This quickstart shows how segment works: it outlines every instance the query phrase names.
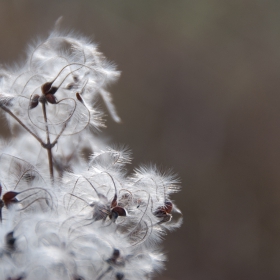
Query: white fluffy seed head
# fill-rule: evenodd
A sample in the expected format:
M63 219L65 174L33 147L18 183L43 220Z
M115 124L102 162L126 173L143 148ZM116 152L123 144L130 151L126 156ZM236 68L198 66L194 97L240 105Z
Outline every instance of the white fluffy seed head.
M12 69L0 69L0 108L6 112L13 136L8 146L3 142L0 146L0 212L1 216L0 235L0 274L3 279L67 279L71 280L86 279L150 279L154 274L162 269L165 257L158 248L166 232L180 226L183 219L173 220L172 215L181 213L171 200L170 195L179 190L177 177L170 172L161 172L154 166L142 166L135 170L133 174L127 175L126 165L131 163L131 152L124 146L109 147L104 141L93 134L91 128L97 130L104 126L103 115L96 103L97 96L101 96L114 121L120 121L107 88L109 84L118 78L119 72L113 64L109 63L90 40L72 33L61 33L54 31L47 39L39 41L28 48L28 56L24 64Z

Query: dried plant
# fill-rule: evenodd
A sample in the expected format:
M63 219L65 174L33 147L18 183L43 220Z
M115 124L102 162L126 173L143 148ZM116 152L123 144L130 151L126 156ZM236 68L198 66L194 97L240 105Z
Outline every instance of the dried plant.
M70 33L63 33L55 31L45 40L38 42L29 48L27 59L24 64L13 68L0 70L0 107L4 112L13 137L8 143L2 143L0 158L0 219L1 223L0 238L0 278L5 280L34 279L68 279L72 280L85 279L151 279L154 274L162 269L165 257L159 249L162 236L181 225L182 221L180 212L171 200L170 195L179 189L177 178L170 172L160 173L155 166L143 166L127 176L126 166L131 160L130 152L125 147L115 148L107 146L92 132L104 127L103 114L97 105L98 97L103 100L111 116L116 122L120 121L106 87L120 76L113 64L109 63L97 49L95 45L86 38ZM87 160L84 155L87 150L93 155ZM172 219L172 213L178 213L178 219Z

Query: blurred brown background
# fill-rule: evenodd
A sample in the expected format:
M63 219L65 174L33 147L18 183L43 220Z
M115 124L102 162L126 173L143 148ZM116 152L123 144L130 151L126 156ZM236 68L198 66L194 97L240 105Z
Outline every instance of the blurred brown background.
M100 44L100 49L108 58L116 63L122 72L121 80L111 88L118 111L123 121L120 126L108 120L108 128L104 133L112 136L113 143L125 143L131 147L134 157L133 164L153 162L164 168L172 167L182 179L182 191L173 197L184 214L184 224L182 228L167 236L164 246L169 258L167 269L158 279L223 280L280 279L280 95L279 91L280 53L280 1L274 0L200 0L183 0L179 1L157 0L126 1L122 0L82 1L0 0L0 62L10 64L24 57L24 49L31 39L48 34L57 18L64 15L63 26L91 37Z

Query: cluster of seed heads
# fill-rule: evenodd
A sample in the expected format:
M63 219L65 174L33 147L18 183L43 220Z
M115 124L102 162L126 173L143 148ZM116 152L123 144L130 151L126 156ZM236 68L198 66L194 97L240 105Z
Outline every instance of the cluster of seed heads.
M181 213L170 198L171 194L179 190L178 178L171 172L161 172L154 166L141 166L131 174L127 173L126 166L131 160L130 151L125 147L110 147L95 133L104 126L104 115L97 104L100 99L115 122L121 122L106 88L120 76L114 65L108 62L91 41L75 34L55 31L45 40L36 42L29 48L26 61L21 65L0 69L0 107L5 114L12 136L10 140L1 142L0 169L0 279L7 280L39 279L43 280L64 279L70 280L141 279L150 279L164 267L165 256L159 249L162 238L167 232L180 226L182 222Z

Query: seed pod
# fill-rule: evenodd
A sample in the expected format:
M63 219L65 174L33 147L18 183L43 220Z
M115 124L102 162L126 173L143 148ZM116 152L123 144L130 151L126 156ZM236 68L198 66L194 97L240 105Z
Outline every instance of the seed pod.
M15 239L13 234L15 233L12 231L8 233L7 233L5 238L6 240L6 245L8 249L12 250L16 249L15 248L16 237Z
M18 192L10 191L8 192L6 192L3 196L2 200L4 201L6 207L8 207L11 205L9 204L17 203L18 201L16 197L19 193Z
M53 94L51 95L55 94L58 89L58 87L54 87L56 86L52 87L51 87L49 91L48 90L47 94Z
M111 210L111 211L109 215L109 218L114 221L120 216L126 216L127 214L126 215L126 210L124 208L117 206L115 207Z
M164 206L161 206L156 209L154 213L155 216L160 217L161 217L167 214L170 214L173 208L173 205L171 201L170 200L166 200Z
M114 198L111 203L111 208L113 208L117 206L117 195L115 195Z
M172 215L170 214L166 214L159 223L159 224L163 223L168 222L172 219Z
M74 275L76 276L73 276L72 280L84 280L84 278L78 275Z
M165 207L164 205L166 212L170 214L173 208L173 205L171 201L170 200L166 200L165 203Z
M155 211L153 213L154 215L159 218L163 217L168 214L166 212L164 209L161 209L165 207L160 207Z
M39 102L39 97L41 97L37 94L33 96L31 100L29 105L29 109L33 109L33 108L37 107L37 106Z
M73 83L69 83L66 88L68 90L70 90L74 88L75 84Z
M108 263L112 265L119 266L123 266L125 265L125 261L123 257L121 255L119 250L118 249L114 249L112 256L107 260Z
M57 104L57 102L55 96L52 94L47 94L46 97L47 102L51 103L52 104Z
M23 275L21 275L15 278L9 277L8 276L7 280L22 280L26 279L26 277L23 273Z
M47 82L41 86L42 93L46 95L49 91L51 89L53 82Z
M53 82L47 82L41 86L42 93L45 95L50 94L55 94L58 89L57 87L53 86L52 87Z
M83 100L80 94L79 94L77 91L76 96L78 100L79 101L84 105L85 105Z
M118 215L119 216L126 216L127 214L126 215L126 210L124 208L117 206L113 208L112 211L112 212L116 212Z
M124 278L124 274L120 272L119 271L116 275L116 280L123 280Z

